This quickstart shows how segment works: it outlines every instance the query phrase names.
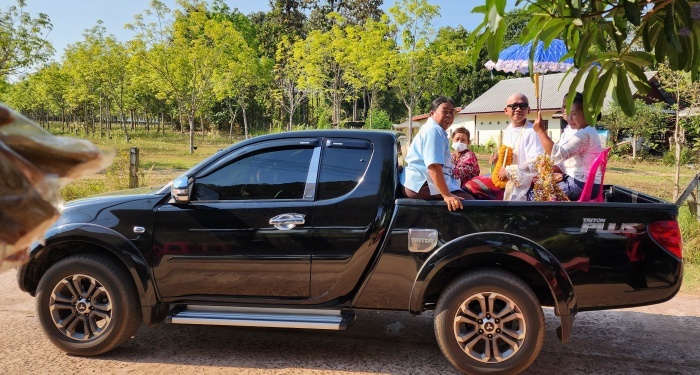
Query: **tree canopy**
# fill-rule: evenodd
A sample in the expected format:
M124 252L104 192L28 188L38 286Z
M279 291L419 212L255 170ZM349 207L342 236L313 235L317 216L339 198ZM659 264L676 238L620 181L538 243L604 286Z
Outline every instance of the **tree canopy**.
M4 10L0 8L0 80L6 79L8 75L19 74L24 70L49 59L54 52L53 48L43 35L52 29L48 15L40 13L36 18L25 12L25 0L17 0L16 5L12 5Z
M648 93L650 86L644 74L644 68L666 61L672 70L686 72L696 79L700 71L700 4L682 0L515 0L516 6L524 5L521 12L530 19L519 39L520 44L542 41L547 47L554 38L562 38L568 48L568 57L573 57L575 65L575 77L570 87L569 99L584 76L584 111L589 123L594 123L595 116L602 111L606 91L612 90L614 100L628 116L634 115L636 108L629 81L642 93ZM484 14L483 22L475 29L470 38L474 45L470 52L474 60L484 45L491 59L496 61L499 53L503 48L506 31L506 0L484 0L483 4L474 8L472 12Z

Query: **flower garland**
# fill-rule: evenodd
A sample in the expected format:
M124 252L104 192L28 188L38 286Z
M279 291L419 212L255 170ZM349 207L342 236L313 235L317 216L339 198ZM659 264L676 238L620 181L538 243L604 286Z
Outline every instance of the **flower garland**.
M498 175L498 171L503 167L512 164L513 152L512 148L504 145L501 145L498 152L498 159L494 168L493 172L491 176L493 182L495 186L501 189L505 188L507 179L501 180Z
M533 187L534 193L534 201L569 201L569 199L554 180L553 165L551 158L545 154L537 157L535 166L538 172L538 177L535 182Z

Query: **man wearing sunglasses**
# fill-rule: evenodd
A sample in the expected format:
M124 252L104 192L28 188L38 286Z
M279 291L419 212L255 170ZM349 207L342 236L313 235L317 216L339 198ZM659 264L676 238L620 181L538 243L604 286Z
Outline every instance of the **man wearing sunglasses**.
M527 121L527 116L530 112L529 100L523 93L515 93L508 98L504 111L510 117L511 122L505 130L503 134L502 143L513 150L513 165L516 166L534 158L545 152L536 134L533 129L533 124ZM491 180L490 176L482 176L473 179L467 184L467 188L475 198L480 199L503 200L511 200L515 198L510 194L504 195L505 190L495 186ZM512 178L505 165L497 171L495 169L492 173L497 173L502 180ZM496 151L491 157L491 165L495 164L498 159L498 152Z

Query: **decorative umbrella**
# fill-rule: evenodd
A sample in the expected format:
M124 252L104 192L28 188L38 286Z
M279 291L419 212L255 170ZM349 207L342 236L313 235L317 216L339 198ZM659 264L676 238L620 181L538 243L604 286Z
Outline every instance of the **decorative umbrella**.
M562 57L568 53L565 43L560 39L554 39L545 50L543 41L538 41L534 54L533 63L532 62L535 84L535 95L538 108L540 108L539 93L539 74L550 72L565 72L569 69L574 66L573 58L568 58L562 61ZM524 45L514 45L507 48L500 53L498 59L495 63L491 60L485 63L485 67L490 70L496 70L508 73L518 72L524 74L529 73L529 63L532 47L532 40Z

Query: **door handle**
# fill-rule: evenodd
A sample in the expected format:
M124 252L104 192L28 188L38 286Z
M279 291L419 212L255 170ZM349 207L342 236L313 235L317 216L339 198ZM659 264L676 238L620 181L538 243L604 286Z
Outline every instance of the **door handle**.
M305 214L290 213L288 214L284 214L278 215L270 219L269 224L280 230L290 230L296 227L296 225L301 225L305 224Z

